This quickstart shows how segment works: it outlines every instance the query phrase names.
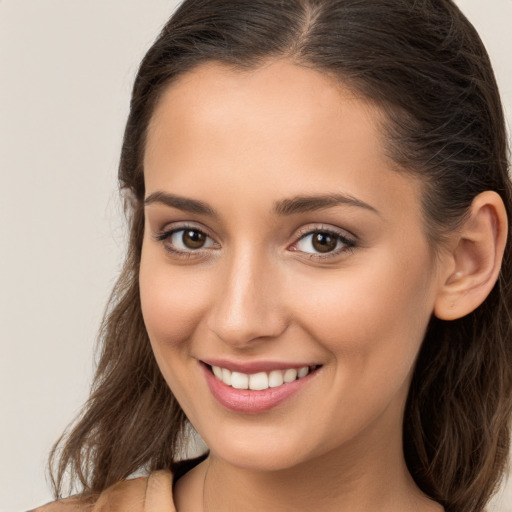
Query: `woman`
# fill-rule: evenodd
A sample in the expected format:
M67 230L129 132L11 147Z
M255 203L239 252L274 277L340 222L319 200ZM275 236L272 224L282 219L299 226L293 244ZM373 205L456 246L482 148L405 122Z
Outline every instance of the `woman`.
M118 174L131 216L131 246L102 328L103 349L91 397L81 418L54 452L56 494L60 496L66 469L83 487L82 495L48 505L40 510L182 511L269 510L481 512L501 478L508 454L512 380L510 338L510 249L508 219L512 207L503 114L490 62L476 32L450 0L229 0L185 0L144 58L135 83ZM196 460L178 462L191 422L210 450ZM140 469L148 470L149 478L127 479Z

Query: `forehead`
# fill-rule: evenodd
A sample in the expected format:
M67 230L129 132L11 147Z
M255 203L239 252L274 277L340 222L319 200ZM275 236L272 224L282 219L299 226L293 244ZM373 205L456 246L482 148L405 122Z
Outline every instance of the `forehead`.
M186 191L192 182L197 193L222 194L228 186L234 194L240 194L249 184L253 191L267 194L270 183L273 195L290 196L294 194L336 192L354 195L378 208L379 203L404 200L403 193L415 194L416 184L409 176L393 171L394 163L386 156L383 132L383 114L374 106L326 74L285 61L276 61L256 69L239 71L217 63L205 64L182 76L166 90L156 108L149 126L144 166L147 192L163 189Z
M163 96L159 106L168 101L183 102L195 103L208 104L211 110L207 114L223 113L223 104L219 100L225 100L227 94L231 102L245 103L248 99L260 112L266 116L273 112L295 114L294 119L300 119L300 113L295 109L300 103L305 108L313 104L320 110L322 106L332 108L333 102L338 103L341 96L346 100L359 99L357 95L329 75L308 67L304 67L284 59L265 63L255 68L238 68L214 61L204 63L181 75L168 87ZM154 115L158 116L158 105Z
M326 139L326 129L338 128L336 132L330 131L331 138L337 138L338 142L342 142L341 134L342 125L351 124L351 132L361 127L365 132L380 116L378 109L326 74L309 68L300 67L286 60L279 60L250 70L240 70L215 62L208 62L182 75L165 91L155 109L149 128L149 142L165 131L169 132L174 124L184 136L204 134L210 129L210 136L217 135L212 143L229 133L234 143L243 137L252 136L254 140L284 141L288 138ZM148 152L153 149L149 143ZM374 136L380 133L375 129Z

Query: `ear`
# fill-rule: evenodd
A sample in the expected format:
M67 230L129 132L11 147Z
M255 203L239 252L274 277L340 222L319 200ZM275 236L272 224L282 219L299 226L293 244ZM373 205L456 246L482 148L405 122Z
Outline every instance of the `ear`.
M502 199L496 192L486 191L475 197L470 208L470 214L462 227L455 232L447 254L443 258L440 287L434 306L434 313L437 318L444 320L452 320L463 317L477 308L486 298L491 291L498 278L507 238L508 226L506 210Z

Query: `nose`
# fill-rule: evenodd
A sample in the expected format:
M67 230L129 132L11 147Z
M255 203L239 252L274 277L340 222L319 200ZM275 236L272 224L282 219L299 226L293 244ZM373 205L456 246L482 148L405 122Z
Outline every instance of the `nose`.
M233 255L232 261L224 263L217 279L218 286L214 294L214 298L207 322L208 328L221 340L235 348L242 349L255 346L253 342L266 340L280 336L287 328L287 319L279 288L279 281L278 271L274 265L253 253L248 250L245 254Z

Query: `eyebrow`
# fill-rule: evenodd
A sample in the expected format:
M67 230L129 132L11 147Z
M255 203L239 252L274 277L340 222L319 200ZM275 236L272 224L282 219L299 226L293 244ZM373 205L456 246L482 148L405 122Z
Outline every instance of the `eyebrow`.
M351 206L365 209L377 214L379 214L378 210L372 206L350 195L338 194L329 194L316 196L302 195L296 196L292 198L279 201L275 203L274 208L275 213L285 216L300 213L309 212L341 205Z
M146 206L151 204L158 203L192 213L200 214L215 217L219 217L215 210L205 203L201 201L159 191L151 194L145 199L144 203Z
M338 194L316 195L315 196L301 195L275 202L273 210L278 216L288 216L296 214L310 212L328 208L340 205L344 205L361 208L365 209L374 213L379 214L378 210L372 206L350 195ZM158 191L149 195L144 202L146 206L151 204L158 203L192 213L200 214L212 217L219 217L218 213L205 202L160 191Z

